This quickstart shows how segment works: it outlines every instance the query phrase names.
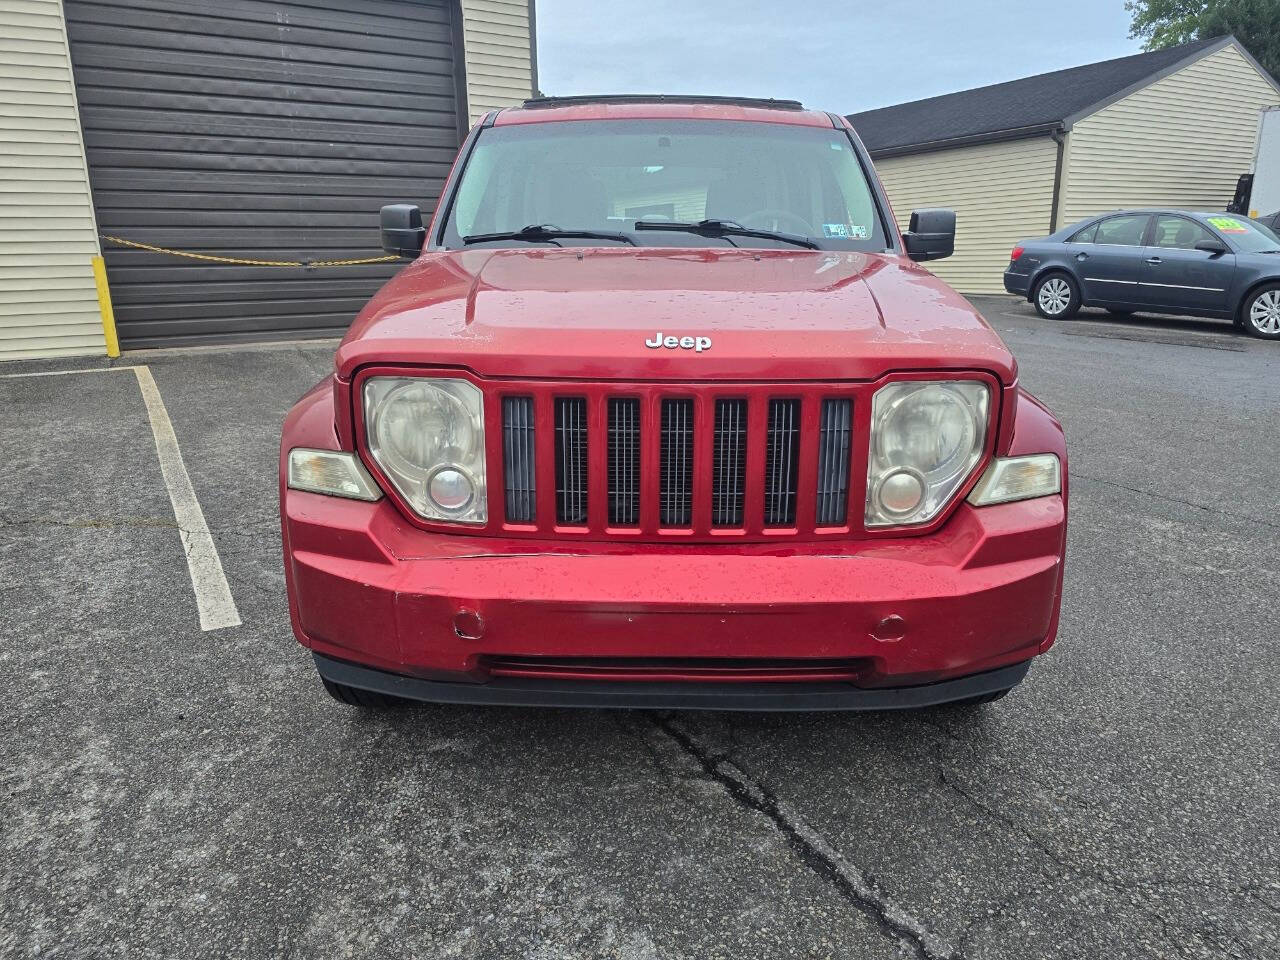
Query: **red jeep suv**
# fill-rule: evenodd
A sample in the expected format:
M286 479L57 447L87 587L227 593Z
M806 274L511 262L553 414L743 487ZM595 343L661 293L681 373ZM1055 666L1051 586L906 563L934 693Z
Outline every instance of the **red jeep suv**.
M951 210L917 210L901 234L863 145L844 118L787 101L631 96L541 99L489 114L468 134L428 228L415 205L382 209L383 247L412 259L362 310L336 353L334 372L299 401L284 422L280 464L284 559L293 629L337 700L370 707L404 699L488 704L793 710L894 708L994 700L1016 685L1054 640L1061 596L1066 516L1065 446L1060 424L1019 385L1013 356L973 307L917 263L951 253L956 221Z

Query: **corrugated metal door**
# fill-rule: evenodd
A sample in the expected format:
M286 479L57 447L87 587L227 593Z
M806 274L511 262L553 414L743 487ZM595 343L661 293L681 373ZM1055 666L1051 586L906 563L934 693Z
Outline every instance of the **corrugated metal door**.
M423 0L222 0L216 4L194 4L186 0L64 0L70 45L99 231L151 245L237 257L304 261L380 255L376 215L381 204L409 200L432 210L460 140L455 58L458 26L454 3ZM343 331L368 297L400 264L313 268L260 267L204 263L103 243L121 344L130 347L320 335Z

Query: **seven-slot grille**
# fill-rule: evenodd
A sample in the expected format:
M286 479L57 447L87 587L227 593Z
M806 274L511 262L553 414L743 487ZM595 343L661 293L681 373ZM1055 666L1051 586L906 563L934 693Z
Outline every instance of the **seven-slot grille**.
M853 388L746 386L715 391L661 384L610 387L602 384L575 388L530 383L527 394L500 394L501 472L504 484L505 523L543 531L618 536L762 537L847 529L854 425Z

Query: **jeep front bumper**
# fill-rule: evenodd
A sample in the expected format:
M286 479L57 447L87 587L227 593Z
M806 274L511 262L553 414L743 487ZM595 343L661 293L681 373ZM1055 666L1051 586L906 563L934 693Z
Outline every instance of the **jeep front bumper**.
M473 702L759 707L768 709L914 705L989 692L990 681L924 688L981 673L1008 687L1021 678L1028 660L1049 646L1056 631L1065 525L1065 502L1057 496L977 509L963 503L945 526L932 535L817 545L706 547L535 543L430 533L408 526L389 502L367 503L285 489L283 519L290 607L296 638L315 653L323 674L341 682L418 698ZM905 687L897 698L857 692Z

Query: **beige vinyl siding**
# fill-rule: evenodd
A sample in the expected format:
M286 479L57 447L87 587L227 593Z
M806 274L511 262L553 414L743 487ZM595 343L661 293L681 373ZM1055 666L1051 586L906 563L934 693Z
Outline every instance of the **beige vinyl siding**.
M1197 210L1222 210L1232 198L1238 177L1251 169L1260 107L1280 103L1280 94L1233 43L1077 122L1071 130L1069 159L1065 166L1061 225L1109 210L1128 207L1165 206Z
M875 163L902 229L907 229L911 210L926 207L951 207L957 212L956 253L950 258L928 263L927 267L962 293L1003 293L1002 275L1011 249L1019 240L1048 233L1058 146L1052 138L1042 137L884 159Z
M489 111L519 103L533 94L532 83L531 27L529 13L529 0L462 0L467 97L470 119L473 123Z
M56 0L0 0L0 360L106 353L91 260L99 252L61 4Z
M630 216L628 211L638 207L670 204L672 208L672 219L684 221L696 221L705 218L705 212L707 191L705 186L685 189L656 191L627 194L613 198L607 213L611 216L619 217Z

